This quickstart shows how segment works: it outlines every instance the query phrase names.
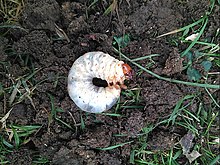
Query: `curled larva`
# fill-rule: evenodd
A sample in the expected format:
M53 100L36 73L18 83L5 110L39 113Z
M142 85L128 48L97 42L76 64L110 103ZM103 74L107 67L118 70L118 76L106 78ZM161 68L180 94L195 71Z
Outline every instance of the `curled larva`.
M122 61L116 59L108 54L99 51L97 52L89 52L79 57L73 64L69 73L68 78L68 91L69 95L74 102L81 110L93 113L99 113L110 109L117 101L120 96L121 88L126 89L126 87L123 80L131 78L131 73L132 71L130 66ZM104 85L99 85L95 84L95 80L103 81Z

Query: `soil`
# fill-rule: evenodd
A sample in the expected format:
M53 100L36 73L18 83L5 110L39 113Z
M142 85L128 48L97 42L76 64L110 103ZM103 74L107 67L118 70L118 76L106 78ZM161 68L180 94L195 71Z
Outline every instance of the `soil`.
M142 0L120 1L117 9L105 16L104 11L110 4L101 1L88 9L89 3L85 0L79 0L75 2L69 2L62 0L27 0L18 24L24 29L11 29L6 37L0 39L1 61L10 61L12 65L6 68L2 64L0 70L8 71L4 74L0 74L4 88L10 87L13 81L22 76L31 74L35 68L39 69L27 84L31 90L36 86L33 91L30 99L26 99L19 103L13 105L7 124L26 125L42 125L36 133L31 135L28 143L23 144L19 150L15 150L6 157L13 164L32 164L36 155L47 158L52 164L82 164L93 165L97 164L110 165L129 164L131 149L138 145L138 135L144 127L154 124L170 115L178 100L199 89L178 84L175 84L160 80L146 73L136 74L133 80L128 82L128 89L141 88L141 101L137 104L143 108L126 109L122 107L119 112L123 117L118 117L99 114L87 114L79 110L69 97L67 91L67 76L71 66L77 58L87 52L98 50L108 53L119 59L112 47L113 36L131 35L131 42L121 51L133 58L154 54L161 55L153 58L154 64L148 68L157 74L183 80L187 80L186 74L182 70L182 63L183 59L179 58L179 53L185 49L169 43L175 35L159 38L155 37L189 24L198 19L207 11L209 5L207 0L182 1L170 0L152 0L148 1ZM172 147L177 141L177 135L184 135L187 131L177 128L168 128L158 127L149 134L148 148L155 150L165 150ZM53 118L51 120L51 95L54 100L54 106L63 110L65 112L58 112L56 117L72 126L72 130ZM205 37L213 35L215 28L220 27L217 14L210 17L210 23ZM111 150L103 151L96 148L103 148L134 140L132 143ZM0 116L12 108L7 104L5 108L4 97L1 97ZM149 63L148 59L138 62L144 66ZM81 114L86 128L81 126ZM133 70L138 73L138 68L132 65ZM116 134L125 134L128 136L113 136ZM122 95L121 101L129 99ZM114 112L114 108L107 113ZM11 96L6 94L7 99ZM180 161L187 162L184 159Z

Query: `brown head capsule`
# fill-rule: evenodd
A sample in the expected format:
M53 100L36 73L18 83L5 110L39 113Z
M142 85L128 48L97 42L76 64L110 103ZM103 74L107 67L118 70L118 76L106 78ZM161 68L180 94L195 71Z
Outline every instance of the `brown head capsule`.
M132 69L131 68L128 64L124 63L126 64L122 64L123 73L124 73L126 79L132 79Z

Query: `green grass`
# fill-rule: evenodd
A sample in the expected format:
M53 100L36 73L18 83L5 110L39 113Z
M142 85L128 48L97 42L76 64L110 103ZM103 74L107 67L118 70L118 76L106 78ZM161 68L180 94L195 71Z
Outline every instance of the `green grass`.
M210 1L210 10L200 19L184 27L162 35L157 37L164 37L164 36L182 32L182 35L174 42L188 45L186 49L181 52L180 51L181 57L187 57L187 61L183 63L183 67L187 74L189 81L185 81L173 79L167 77L163 77L150 71L150 67L140 65L138 62L151 58L155 56L161 56L157 54L148 55L134 59L130 59L128 55L123 54L121 50L123 46L119 41L123 41L123 38L117 37L113 45L115 52L119 54L119 57L128 61L135 66L136 66L138 71L136 76L140 76L144 71L156 78L173 83L183 84L187 86L193 86L203 88L202 92L196 91L198 92L187 95L178 101L173 109L172 113L168 115L165 119L159 119L156 123L145 126L139 135L137 140L134 140L137 146L132 149L130 156L130 164L165 165L180 165L181 160L190 161L192 165L203 164L220 164L219 145L219 135L220 129L218 121L219 119L219 107L220 109L219 101L216 95L213 95L214 92L220 89L218 82L218 71L215 70L220 68L219 61L220 56L219 52L220 48L218 42L220 28L217 29L213 38L209 39L203 39L201 38L206 31L207 26L209 22L209 17L212 13L216 1ZM176 128L192 134L193 136L193 145L187 148L190 152L186 153L182 152L188 147L181 143L181 139L184 135L176 135L174 142L175 142L173 147L162 150L153 150L148 147L149 135L159 126ZM186 41L185 38L193 33L198 33L197 37L191 41ZM194 69L195 64L200 64L203 68L203 73L200 73L195 67ZM203 97L205 92L209 97L210 102L208 104L204 102ZM122 104L125 109L129 109L129 101L124 101ZM129 98L130 91L124 91L121 96ZM133 101L137 99L130 99L132 103L139 105L140 103ZM140 97L133 93L132 98ZM213 83L214 84L207 83L211 78ZM190 144L190 139L188 139L187 144Z
M61 124L62 125L72 130L77 130L77 127L75 127L75 129L69 124L62 120L58 114L58 113L62 113L65 111L61 108L57 107L55 107L54 102L54 97L50 94L48 92L49 99L50 97L51 105L51 111L48 117L48 132L50 132L50 125L52 124L53 120L55 120ZM74 118L73 120L75 121Z
M134 164L161 164L168 165L166 164L172 165L174 164L179 165L178 160L184 157L180 143L177 140L173 148L162 151L153 151L148 149L148 134L152 132L156 127L163 125L167 127L171 126L181 128L187 131L191 131L195 136L195 143L193 149L202 155L195 160L194 160L193 164L210 164L215 164L219 163L219 153L213 150L214 146L220 144L212 141L219 139L218 134L219 136L219 126L217 122L217 118L219 114L216 107L212 105L212 106L207 108L200 100L199 96L193 96L189 95L184 98L178 102L172 113L168 118L160 121L152 127L153 126L148 126L145 130L141 130L146 134L139 136L139 142L140 146L132 151L131 155L130 162ZM192 112L190 108L191 105L195 104L195 102L200 104L196 112ZM188 102L188 104L184 105L183 102ZM181 136L177 135L180 140Z
M128 144L132 143L134 141L128 141L130 142L126 142L114 145L104 148L95 148L98 150L107 151L108 150L112 150L116 148L121 147Z
M183 146L179 143L183 135L175 134L174 147L163 150L153 150L149 148L149 135L156 129L161 126L167 128L171 127L190 132L194 135L193 142L193 146L189 149L202 155L192 161L192 165L201 164L208 164L212 165L220 163L220 157L218 152L219 144L219 109L220 107L218 98L212 92L220 89L219 85L213 82L217 81L218 72L211 69L220 67L219 56L220 47L216 41L219 37L219 29L217 29L213 38L209 39L201 39L205 32L216 1L210 0L210 10L201 18L191 24L171 32L170 32L157 37L163 37L177 33L182 35L175 39L175 43L187 44L187 48L181 52L181 57L186 57L187 61L184 64L184 68L187 72L189 81L178 80L167 77L163 77L151 71L151 66L155 63L153 57L160 57L160 54L143 55L143 57L139 57L131 60L128 55L123 54L121 50L128 45L131 39L126 33L123 37L114 37L113 45L115 50L119 55L121 59L127 60L137 68L137 77L145 72L158 79L174 83L203 88L203 92L193 93L185 96L177 102L171 113L165 118L159 118L157 122L145 125L142 129L137 138L131 139L124 143L114 144L105 148L97 148L97 150L107 151L127 145L131 145L132 149L130 156L130 164L167 165L180 165L181 160L187 160L186 156L183 152ZM27 68L27 74L17 77L8 77L10 84L7 88L0 82L0 95L4 101L4 112L12 107L16 104L29 100L33 108L36 108L32 99L32 97L39 84L43 83L45 80L38 82L33 77L41 70L35 70L28 55L21 56L17 56L21 62ZM0 164L9 164L6 155L10 153L29 142L31 137L42 127L38 125L22 125L8 124L7 121L11 111L8 111L5 115L0 117ZM78 132L78 125L83 131L86 127L86 119L88 116L81 113L80 117L81 121L77 124L74 118L70 112L64 112L64 110L55 106L54 98L51 94L47 94L51 104L51 110L48 115L48 131L50 131L50 126L55 122L66 128ZM128 110L132 109L139 110L144 110L144 105L140 94L142 90L140 86L137 86L122 92L122 96L115 107L113 113L103 113L97 115L104 115L116 118L127 117L121 114L122 110ZM23 0L0 0L1 4L0 12L6 23L12 23L16 22L24 5ZM114 0L108 3L108 7L104 10L103 14L108 14L116 10L118 1ZM41 164L50 163L47 158L36 155L32 164ZM5 73L10 75L7 68L13 65L9 62L0 62L4 69L1 74ZM72 119L73 123L67 123L62 117L62 113L69 113ZM185 41L186 37L198 33L196 39L192 41ZM199 63L203 67L204 73L200 73L194 66ZM22 28L15 25L1 25L0 28ZM210 102L205 104L203 98L204 92L208 95ZM92 8L99 1L93 0L88 8ZM138 63L144 60L149 60L148 64L143 66ZM55 88L60 77L58 74L53 83ZM126 137L126 134L115 134L114 137ZM94 122L100 123L94 115ZM12 56L17 57L12 51ZM208 81L211 77L212 81Z
M9 23L8 24L17 22L24 6L24 1L22 0L0 0L0 16L2 16L4 20L5 23Z
M0 61L0 65L2 69L0 72L1 76L7 79L7 83L3 85L3 82L0 82L0 96L2 103L3 110L1 111L3 116L0 116L0 164L11 164L7 159L7 155L10 154L16 150L19 150L20 147L26 145L31 139L34 135L41 127L41 125L30 124L24 125L18 125L15 123L13 123L8 119L14 106L17 104L24 102L28 100L32 106L33 109L36 109L34 102L32 98L35 93L36 88L42 83L47 80L37 81L35 75L42 69L34 69L33 64L28 55L17 55L13 50L10 45L6 45L8 46L3 50L8 56L12 60L4 61ZM22 65L20 74L23 73L22 75L12 75L9 68L11 68L17 60L19 60L19 64ZM8 25L6 26L0 26L0 28L14 28Z
M156 38L158 38L177 33L182 32L182 34L177 40L181 41L181 43L185 43L189 46L182 52L181 53L181 57L187 57L187 62L186 62L184 67L187 71L188 78L191 80L197 81L204 77L208 76L207 75L203 75L194 67L195 63L200 64L203 68L203 72L208 72L211 68L212 66L216 65L220 68L220 60L219 62L220 56L219 52L220 48L219 43L220 31L219 27L216 29L215 34L212 38L203 39L199 41L201 37L204 33L207 27L209 20L210 14L211 16L215 5L220 2L213 0L210 3L209 11L206 12L201 19L198 20L194 22L193 23L179 29L161 35ZM186 40L187 36L190 36L194 34L198 34L197 35L194 39L190 41ZM176 43L177 47L178 45L178 41L173 41L176 39L173 39L172 42ZM193 48L196 46L198 48Z
M16 125L13 124L7 125L5 123L4 127L1 128L0 145L0 160L1 164L9 163L6 158L6 155L11 153L13 150L17 149L21 146L26 144L27 143L31 140L30 136L36 132L42 127L38 125L24 125L26 126ZM2 122L2 121L0 122L1 124Z
M5 116L1 117L0 122L0 163L3 164L7 164L9 163L6 158L6 155L11 153L13 150L17 149L21 146L26 144L27 143L32 139L29 137L39 130L42 127L39 125L21 125L11 124L7 124L8 117L9 117L12 110L12 109L6 113Z
M33 160L32 165L37 165L41 164L46 165L44 164L49 164L50 162L47 158L37 155L33 158Z
M206 84L191 82L190 82L178 80L173 79L169 78L163 77L149 70L137 63L132 61L133 60L127 57L127 56L120 52L116 49L114 50L127 60L138 67L139 68L148 73L159 79L167 81L173 83L185 84L186 85L194 86L206 88L210 88L219 89L220 87L219 85L211 84L204 83Z
M179 32L184 32L178 39L184 44L188 44L188 48L181 53L181 57L187 56L188 61L184 65L184 70L187 70L189 81L185 81L172 79L158 75L149 70L151 65L147 66L141 66L138 62L142 60L151 59L153 63L153 57L161 55L155 54L140 57L135 59L131 59L126 55L121 52L121 49L129 44L128 34L122 37L114 37L113 47L118 54L120 58L125 59L137 67L138 71L137 76L140 76L143 72L147 72L156 78L173 83L177 83L204 88L209 97L210 101L208 105L204 103L202 97L203 93L197 92L196 94L186 95L185 97L178 101L171 114L166 119L160 120L153 125L148 125L142 129L142 131L139 135L138 140L132 140L137 144L138 142L139 147L134 147L130 156L130 163L135 164L150 164L154 165L158 164L169 165L179 165L180 160L187 159L195 165L198 164L220 164L220 157L218 151L219 145L219 133L220 129L218 124L219 108L219 102L215 96L210 91L215 91L220 89L219 84L210 84L206 82L210 77L215 80L211 82L218 81L217 76L220 73L211 71L213 67L220 67L219 62L220 54L218 54L220 48L218 43L215 43L217 38L219 38L219 29L217 29L214 37L210 40L199 40L205 31L209 20L209 16L214 8L215 1L211 1L210 11L205 14L202 18L195 22L182 28L158 37L161 37ZM183 147L180 143L181 135L177 135L177 139L174 146L172 148L162 151L157 151L148 149L148 135L154 131L159 126L180 128L186 131L190 131L194 136L195 143L190 150L194 152L183 153ZM117 112L123 108L128 109L130 108L135 109L139 108L144 109L140 106L141 100L139 91L134 93L132 90L126 90L122 92L122 96L126 100L120 100L116 107L117 108ZM191 41L186 41L185 38L190 35L192 28L195 33L199 33L195 40ZM200 63L203 67L205 73L203 75L194 68L195 63ZM122 147L123 143L121 144L115 145L102 149L105 150L109 150L118 147ZM192 111L191 107L195 106L196 104L198 106ZM120 137L128 135L116 135ZM192 59L192 52L195 55ZM199 49L191 49L195 47Z

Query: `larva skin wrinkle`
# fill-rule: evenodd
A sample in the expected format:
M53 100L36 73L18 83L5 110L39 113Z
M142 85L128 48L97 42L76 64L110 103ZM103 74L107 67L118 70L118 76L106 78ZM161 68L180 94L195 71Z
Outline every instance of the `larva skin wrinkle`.
M108 54L99 51L97 52L89 52L78 58L73 64L69 73L68 78L68 91L71 98L74 102L81 110L92 113L100 113L104 111L109 110L117 101L120 96L121 88L127 87L124 84L124 80L128 77L126 77L122 66L123 66L124 62L116 59ZM109 87L99 87L95 86L92 82L93 78L99 78L107 81Z

